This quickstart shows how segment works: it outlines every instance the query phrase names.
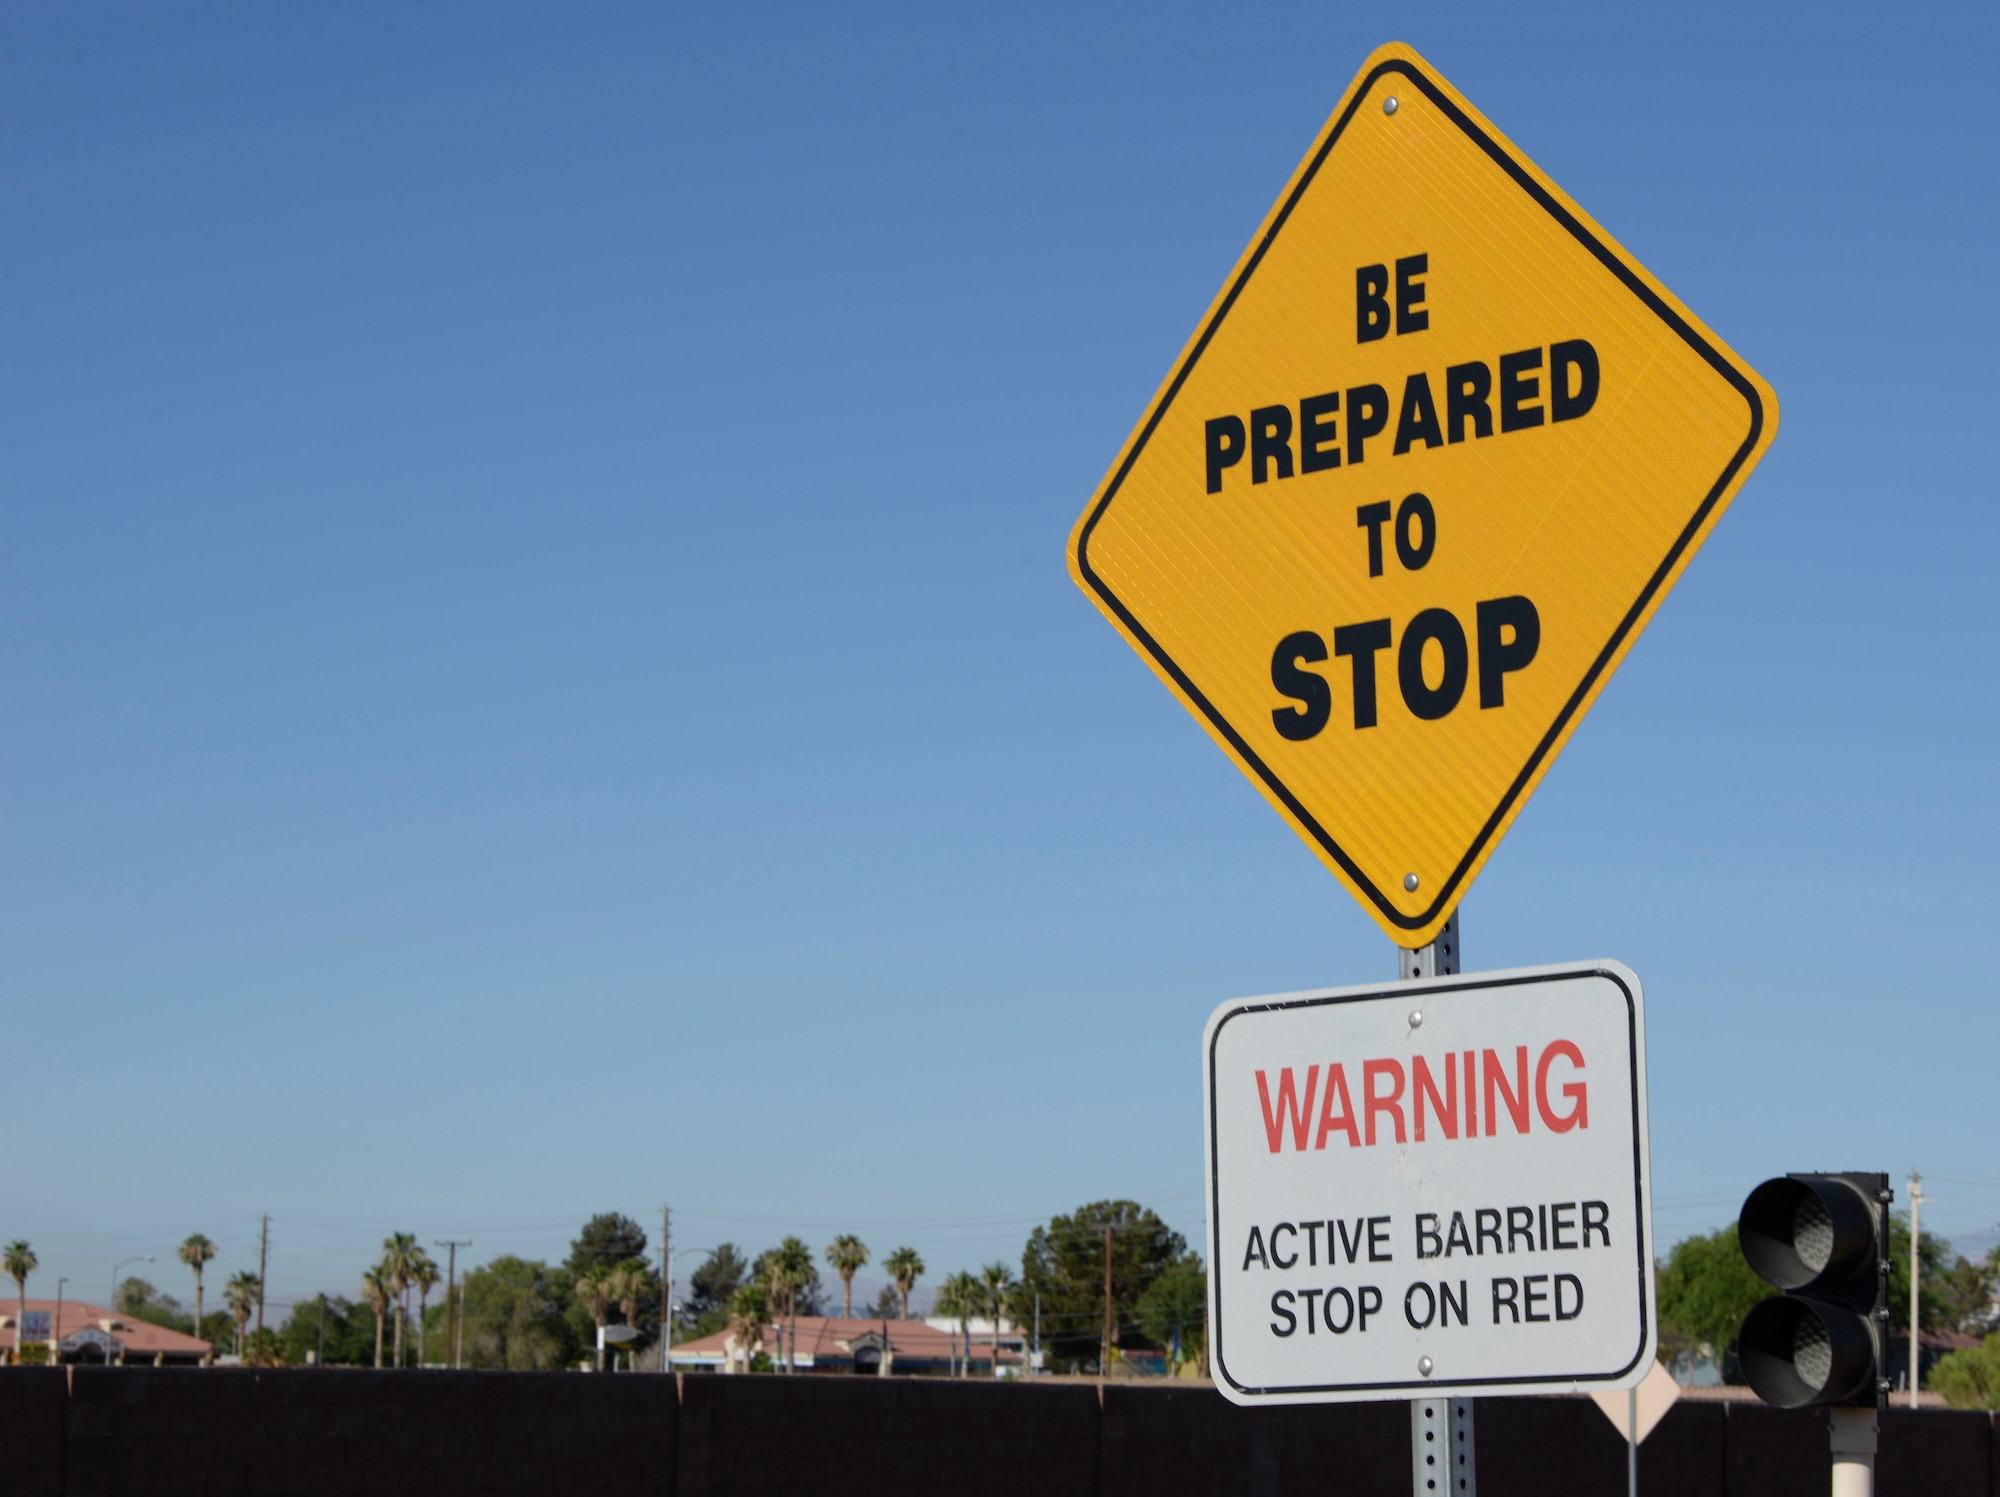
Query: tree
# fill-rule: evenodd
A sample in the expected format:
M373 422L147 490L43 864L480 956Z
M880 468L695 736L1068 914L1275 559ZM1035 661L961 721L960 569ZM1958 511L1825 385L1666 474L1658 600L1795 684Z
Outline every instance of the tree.
M187 1237L177 1251L178 1258L193 1271L196 1283L195 1321L195 1334L199 1336L203 1318L204 1266L216 1256L216 1249L212 1241L198 1232ZM204 1363L212 1357L212 1351L204 1356Z
M712 1334L727 1325L731 1301L745 1280L750 1267L735 1244L724 1242L712 1251L690 1276L686 1309L694 1321L691 1334L698 1337Z
M227 1344L233 1333L233 1324L226 1309L207 1311L195 1334L200 1339L207 1342L211 1349L209 1356L212 1362L214 1350Z
M2000 1333L1986 1336L1981 1346L1964 1348L1948 1353L1933 1366L1928 1377L1932 1387L1943 1395L1952 1408L1987 1410L2000 1408Z
M658 1322L649 1314L649 1305L658 1298L659 1281L650 1264L643 1260L632 1257L609 1270L608 1285L624 1324L641 1333L642 1338L655 1335ZM627 1347L628 1365L641 1348L636 1341Z
M425 1365L427 1303L428 1297L443 1276L435 1261L421 1248L416 1248L411 1266L411 1279L419 1293L418 1334L418 1355L417 1364L420 1369Z
M946 1278L940 1286L934 1308L937 1314L957 1321L959 1339L964 1345L964 1359L962 1367L954 1367L953 1376L970 1376L970 1353L968 1320L977 1314L981 1287L976 1279L968 1273L961 1271Z
M865 1307L865 1313L870 1319L886 1320L902 1318L902 1308L896 1285L888 1282L882 1288L875 1300Z
M1657 1273L1656 1295L1663 1332L1670 1325L1700 1354L1710 1357L1720 1370L1729 1371L1730 1356L1743 1320L1753 1305L1779 1292L1759 1279L1744 1260L1734 1224L1711 1234L1691 1236L1677 1244Z
M752 1371L752 1364L762 1344L764 1330L772 1311L767 1292L760 1284L750 1284L739 1288L731 1298L727 1326L729 1338L735 1345L731 1349L731 1361L740 1356L745 1373Z
M121 1282L114 1296L113 1307L115 1312L137 1320L185 1332L192 1331L193 1322L178 1301L161 1293L147 1281L132 1276Z
M313 1361L326 1366L367 1366L370 1359L371 1320L367 1306L341 1297L322 1294L296 1302L278 1334L278 1344L287 1365L304 1366Z
M883 1260L883 1266L890 1274L901 1301L901 1318L909 1319L909 1297L917 1280L925 1271L925 1263L914 1248L902 1245Z
M378 1370L382 1367L385 1317L394 1299L395 1289L384 1267L380 1264L363 1272L362 1278L363 1297L374 1313L375 1323L374 1368Z
M404 1350L408 1292L414 1281L418 1258L423 1254L414 1234L398 1231L384 1240L380 1266L394 1296L394 1346L393 1365L400 1370L405 1365Z
M1155 1280L1187 1252L1187 1243L1152 1211L1128 1200L1090 1203L1035 1230L1024 1249L1022 1263L1022 1301L1030 1302L1039 1294L1043 1307L1043 1345L1052 1363L1070 1370L1098 1362L1105 1315L1105 1228L1111 1229L1112 1324L1117 1332L1143 1339L1143 1332L1132 1318L1133 1309Z
M38 1260L29 1243L24 1240L15 1240L0 1251L0 1265L16 1284L17 1294L17 1316L15 1324L15 1362L20 1362L26 1321L25 1302L25 1284L30 1275L39 1267Z
M751 1282L766 1282L771 1262L780 1257L786 1257L799 1281L792 1293L796 1298L788 1302L784 1313L811 1315L824 1314L823 1285L809 1249L797 1237L788 1237L777 1247L768 1249L753 1262L750 1271ZM773 1314L779 1314L779 1308L774 1301Z
M1940 1296L1941 1323L1948 1329L1976 1334L1990 1330L1996 1289L1996 1275L1990 1262L1976 1263L1959 1254L1946 1274L1944 1291ZM1926 1294L1931 1292L1927 1283Z
M1919 1311L1923 1330L1952 1329L1957 1305L1946 1241L1933 1234L1925 1234L1920 1242L1921 1288ZM1910 1291L1910 1235L1908 1214L1896 1211L1890 1218L1890 1252L1891 1270L1888 1294L1892 1331L1908 1332Z
M575 1280L543 1262L504 1255L465 1275L461 1309L466 1318L466 1364L476 1368L543 1371L575 1366L581 1351L579 1333L569 1317L573 1299L569 1287Z
M574 1290L577 1302L584 1307L597 1331L594 1353L597 1371L603 1371L603 1342L602 1331L607 1321L608 1310L613 1298L612 1277L615 1269L602 1265L591 1265L577 1281Z
M142 1278L131 1276L121 1282L114 1293L111 1307L112 1313L136 1316L139 1309L150 1304L158 1293L157 1288Z
M235 1330L237 1354L240 1360L243 1354L243 1338L245 1330L255 1312L261 1289L259 1275L244 1270L231 1277L225 1286L224 1297Z
M826 1260L840 1276L843 1286L843 1318L852 1318L852 1283L855 1273L869 1261L869 1249L853 1234L842 1234L824 1249Z
M1012 1272L1004 1262L995 1262L982 1269L978 1282L980 1308L992 1316L992 1376L997 1378L1000 1374L999 1341L1002 1321L1015 1285Z
M646 1234L636 1221L619 1213L600 1213L590 1218L573 1241L569 1256L564 1265L564 1273L569 1283L578 1280L592 1267L610 1268L628 1259L646 1259L648 1240Z
M788 1236L776 1247L761 1255L758 1261L758 1276L768 1292L774 1316L781 1315L788 1321L784 1348L786 1371L796 1372L797 1321L802 1305L808 1314L816 1313L819 1281L809 1248L797 1236Z
M1179 1360L1191 1360L1204 1354L1206 1321L1207 1277L1199 1253L1190 1252L1160 1274L1140 1299L1136 1308L1140 1326L1148 1339L1171 1349Z

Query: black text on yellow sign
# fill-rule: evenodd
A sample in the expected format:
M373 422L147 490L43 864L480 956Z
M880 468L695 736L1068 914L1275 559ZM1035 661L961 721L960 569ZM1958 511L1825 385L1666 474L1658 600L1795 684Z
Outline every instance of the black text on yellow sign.
M1409 946L1437 930L1772 437L1777 408L1768 388L1408 49L1390 46L1370 59L1259 232L1071 536L1071 569L1079 584L1385 929Z

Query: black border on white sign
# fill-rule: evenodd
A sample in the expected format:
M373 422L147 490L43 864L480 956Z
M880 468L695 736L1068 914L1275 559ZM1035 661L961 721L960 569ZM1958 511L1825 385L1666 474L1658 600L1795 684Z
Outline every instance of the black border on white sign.
M1373 1392L1386 1399L1415 1394L1437 1397L1474 1390L1535 1392L1570 1386L1617 1387L1632 1382L1655 1337L1649 1316L1652 1231L1646 1152L1648 1147L1641 1002L1633 990L1638 977L1620 963L1600 961L1412 980L1231 1001L1212 1016L1204 1039L1206 1179L1210 1281L1209 1352L1215 1380L1245 1401L1310 1401L1314 1395L1349 1397ZM1223 1277L1216 1269L1220 1232L1216 1134L1218 1099L1214 1048L1228 1022L1247 1014L1382 1000L1407 1001L1425 994L1501 989L1598 976L1616 985L1625 1000L1631 1087L1633 1158L1633 1206L1640 1229L1635 1235L1635 1269L1640 1285L1640 1338L1631 1360L1610 1373L1432 1380L1417 1378L1389 1382L1308 1384L1265 1387L1243 1385L1229 1375L1224 1357L1221 1306Z

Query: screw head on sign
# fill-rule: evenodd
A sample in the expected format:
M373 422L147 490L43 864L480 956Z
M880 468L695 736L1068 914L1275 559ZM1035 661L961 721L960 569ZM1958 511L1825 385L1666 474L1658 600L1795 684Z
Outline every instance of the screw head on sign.
M1406 891L1415 892L1419 886L1419 878L1416 873L1410 872L1405 875L1403 882Z
M1434 1369L1433 1360L1427 1356L1421 1356L1418 1362L1418 1370L1421 1376L1426 1377L1431 1376Z
M1422 1010L1412 1010L1408 1016L1408 1023L1410 1028L1415 1029L1421 1027L1423 1020Z
M1383 102L1383 112L1387 115L1395 114L1399 106L1399 99L1393 95L1386 98Z

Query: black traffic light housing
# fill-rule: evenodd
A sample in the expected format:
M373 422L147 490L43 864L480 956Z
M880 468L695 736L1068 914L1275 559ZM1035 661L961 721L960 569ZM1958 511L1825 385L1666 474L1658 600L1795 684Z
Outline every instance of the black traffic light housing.
M1746 1262L1760 1278L1785 1292L1753 1307L1739 1332L1738 1357L1747 1381L1762 1400L1777 1406L1874 1407L1886 1398L1885 1362L1889 1268L1888 1211L1893 1197L1886 1174L1861 1172L1837 1174L1794 1174L1762 1183L1748 1197L1739 1217L1739 1243Z

